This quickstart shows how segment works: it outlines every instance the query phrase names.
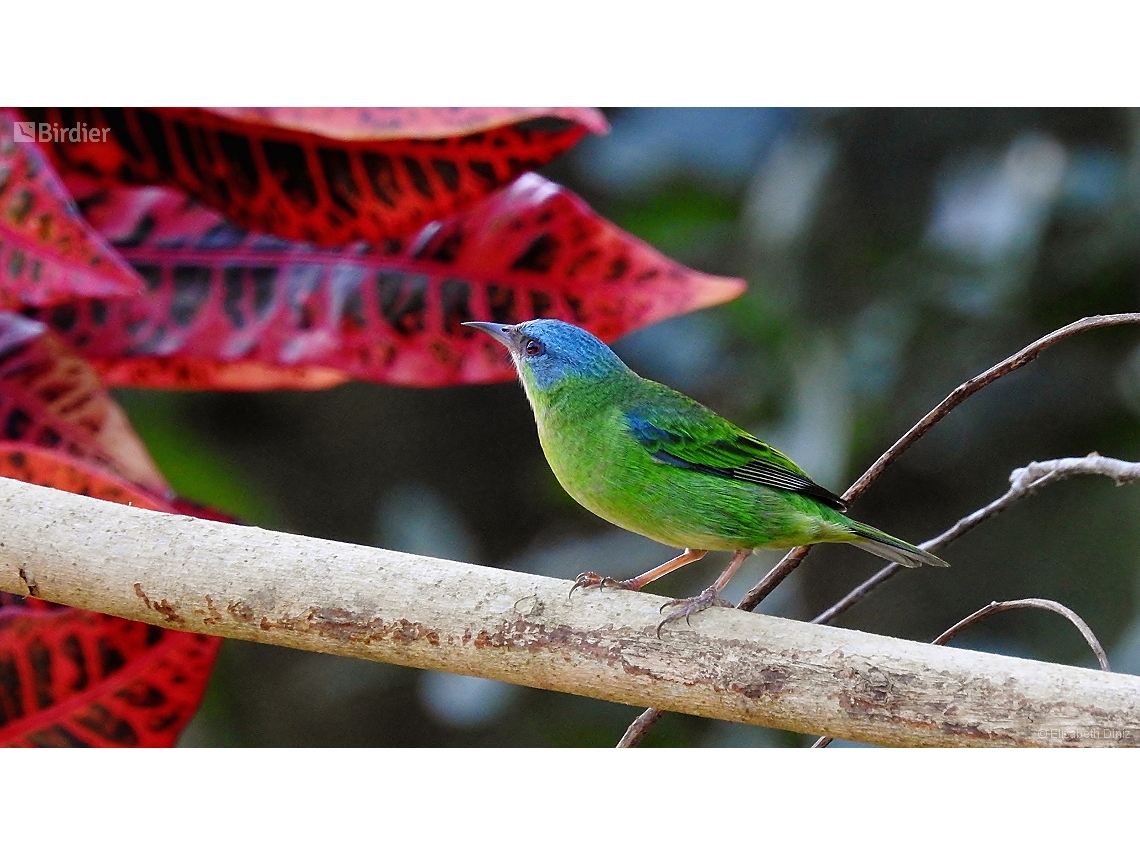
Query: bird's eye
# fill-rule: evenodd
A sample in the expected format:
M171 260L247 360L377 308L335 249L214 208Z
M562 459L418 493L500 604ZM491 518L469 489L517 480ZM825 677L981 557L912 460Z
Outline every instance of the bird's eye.
M542 354L546 351L544 345L536 339L529 339L524 346L523 351L529 356L537 356Z

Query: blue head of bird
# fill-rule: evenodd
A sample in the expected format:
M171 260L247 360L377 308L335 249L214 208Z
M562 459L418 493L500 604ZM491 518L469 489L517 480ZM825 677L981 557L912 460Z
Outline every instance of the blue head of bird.
M469 322L464 324L489 334L508 349L525 390L534 405L534 392L548 392L568 378L604 379L616 373L629 372L628 368L606 344L585 330L565 322L552 319L535 319L512 326L490 322Z

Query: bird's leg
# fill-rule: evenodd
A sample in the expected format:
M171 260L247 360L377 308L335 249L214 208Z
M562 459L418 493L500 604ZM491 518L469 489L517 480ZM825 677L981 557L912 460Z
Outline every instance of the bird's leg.
M663 626L670 622L684 617L688 624L690 616L713 606L732 607L731 603L721 599L719 595L732 577L753 551L749 549L735 551L731 561L714 583L695 597L671 600L661 607L662 612L665 608L679 607L676 611L666 617L657 627L658 637Z
M628 580L621 581L608 577L603 577L595 573L590 572L579 574L576 579L570 593L580 587L616 587L636 591L653 581L685 565L699 560L707 555L707 550L686 549L684 553L656 567Z

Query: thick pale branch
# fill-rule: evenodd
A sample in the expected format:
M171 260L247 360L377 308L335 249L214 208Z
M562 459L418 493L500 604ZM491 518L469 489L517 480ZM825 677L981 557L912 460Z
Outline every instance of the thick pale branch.
M1106 652L1086 622L1072 610L1062 604L1052 600L1037 598L1003 601L994 601L958 622L935 638L931 643L937 645L944 645L964 629L984 619L992 614L1010 610L1028 608L1049 611L1064 617L1077 628L1097 658L1102 671L1111 671ZM818 739L811 747L815 748L825 748L833 741L833 737L825 736Z
M485 677L627 703L882 744L913 745L1140 745L1140 678L946 648L725 609L711 609L694 619L692 628L669 628L659 640L655 632L662 597L617 590L583 591L568 599L570 582L135 509L0 478L0 588L174 628Z

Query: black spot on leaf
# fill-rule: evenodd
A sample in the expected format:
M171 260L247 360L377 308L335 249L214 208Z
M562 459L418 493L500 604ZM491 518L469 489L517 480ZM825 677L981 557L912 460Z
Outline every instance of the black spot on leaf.
M397 207L395 199L400 195L400 189L396 179L395 170L391 160L388 156L370 152L365 152L361 157L374 194L380 202L393 209Z
M52 690L52 655L50 649L39 639L34 639L29 644L27 650L28 661L31 666L33 688L36 704L39 709L45 709L51 706L54 700Z
M446 187L449 191L454 192L458 190L460 183L459 169L453 161L438 159L431 159L431 165Z
M496 186L499 181L492 164L485 161L473 160L468 164L471 171L477 176L483 180L488 188Z
M174 165L165 135L162 122L158 115L148 110L140 109L135 113L144 137L153 155L161 174L168 177L174 175Z
M228 179L239 193L248 196L255 195L261 183L252 149L248 139L243 136L220 130L217 135L220 152L228 167Z
M122 108L102 108L103 118L111 132L110 137L115 142L133 159L140 162L144 160L144 155L134 139Z
M76 673L69 686L70 690L77 691L84 689L88 683L88 674L86 660L77 636L68 634L63 640L60 646L60 653L75 666Z
M50 312L50 323L53 328L64 333L69 332L75 325L78 319L78 311L74 305L63 304L52 308Z
M394 271L380 271L377 275L377 295L382 315L396 332L406 335L422 332L425 327L426 296L428 281L425 275L410 276Z
M99 639L98 644L98 650L100 662L101 673L103 677L107 677L123 667L126 661L121 651L105 639Z
M10 653L0 653L0 727L9 721L20 718L24 715L24 710L20 677L14 656Z
M308 169L304 150L298 145L286 142L267 140L262 143L266 160L275 179L290 202L303 211L310 211L316 208L318 200L315 184Z
M516 313L516 299L514 289L492 284L487 287L487 299L491 320L498 323L513 324L520 321Z
M541 234L533 240L523 253L512 263L511 270L528 270L543 273L548 272L554 263L559 245L558 241L549 234Z
M352 174L350 159L344 150L321 147L317 152L330 197L335 205L354 218L357 213L356 203L360 196L360 190Z
M108 741L123 746L133 746L139 743L138 736L131 724L115 715L105 706L99 703L93 703L76 719L82 726Z
M31 418L23 411L19 409L14 409L9 412L4 424L4 435L6 439L13 440L18 440L23 438L32 422Z
M468 282L455 279L446 279L441 284L441 297L443 316L443 328L448 335L458 335L463 331L460 325L466 321L471 320L470 299L471 287Z
M410 157L403 157L402 161L415 189L424 197L429 200L435 199L429 178L418 160Z

